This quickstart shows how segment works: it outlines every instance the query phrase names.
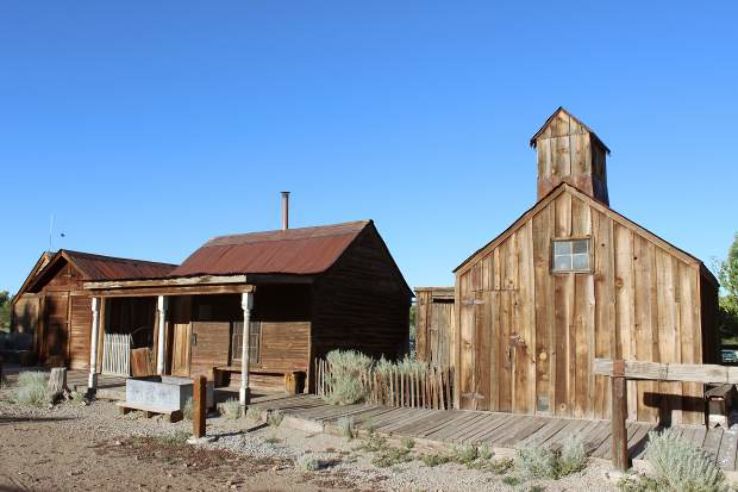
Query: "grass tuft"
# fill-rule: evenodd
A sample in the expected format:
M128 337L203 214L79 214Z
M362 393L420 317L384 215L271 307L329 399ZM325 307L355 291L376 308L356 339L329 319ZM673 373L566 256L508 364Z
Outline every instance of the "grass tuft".
M220 404L219 403L218 408L219 414L224 417L231 420L235 420L240 418L243 412L242 408L238 399L230 399Z
M17 404L35 406L39 407L43 406L49 402L47 387L47 376L44 372L36 371L27 371L19 374L16 384L11 396L11 400Z
M188 398L183 408L182 413L184 419L190 421L192 421L194 413L193 401L192 397Z
M267 418L267 422L269 426L275 427L279 427L283 421L284 415L280 410L273 410L269 412Z
M586 466L587 458L583 443L579 439L569 438L563 445L561 449L556 449L530 446L519 450L515 462L515 468L522 477L532 479L552 479L556 480L581 470Z
M348 440L352 440L355 436L355 426L353 417L345 416L338 419L336 423L337 428L340 435L347 438Z

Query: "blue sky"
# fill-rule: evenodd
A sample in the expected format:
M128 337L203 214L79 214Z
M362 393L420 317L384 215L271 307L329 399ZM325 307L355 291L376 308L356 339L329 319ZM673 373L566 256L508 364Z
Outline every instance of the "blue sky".
M451 270L535 202L535 154L527 140L554 109L562 104L595 130L613 151L609 161L609 187L612 207L707 262L724 255L738 227L736 124L738 120L738 34L736 2L522 2L340 1L98 2L35 2L7 0L0 4L0 191L6 225L0 244L0 289L16 290L48 242L49 217L54 213L56 228L52 246L177 263L211 236L279 227L279 190L293 191L292 225L303 226L373 218L411 285L452 284Z

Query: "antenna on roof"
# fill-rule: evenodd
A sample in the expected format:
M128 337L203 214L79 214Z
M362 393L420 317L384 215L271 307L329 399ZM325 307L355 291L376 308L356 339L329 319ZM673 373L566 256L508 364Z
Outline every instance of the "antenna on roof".
M289 199L290 191L281 191L282 200L282 204L281 215L282 223L281 230L286 231L289 227Z

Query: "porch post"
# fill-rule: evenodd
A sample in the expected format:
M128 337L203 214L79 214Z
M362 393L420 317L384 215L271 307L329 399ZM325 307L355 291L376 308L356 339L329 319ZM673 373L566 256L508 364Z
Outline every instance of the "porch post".
M97 362L98 342L100 319L100 298L96 297L93 297L91 306L92 316L90 352L90 362L88 382L88 390L94 390L97 386L97 375L96 370Z
M251 310L253 306L253 292L242 293L242 307L244 315L244 319L242 332L241 377L241 381L239 395L240 404L243 406L250 404L249 369L250 343L250 322Z
M168 305L168 299L164 296L159 295L157 302L158 321L157 354L157 375L163 375L165 370L165 336L166 317Z

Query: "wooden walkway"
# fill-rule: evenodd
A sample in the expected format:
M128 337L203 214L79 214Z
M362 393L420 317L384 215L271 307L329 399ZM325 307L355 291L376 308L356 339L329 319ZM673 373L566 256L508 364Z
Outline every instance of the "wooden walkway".
M592 458L611 460L611 421L531 416L478 411L413 409L409 408L394 408L372 405L331 406L312 394L254 399L254 405L262 410L280 410L286 415L329 427L342 417L351 417L359 430L373 429L383 434L451 444L471 443L488 444L496 453L507 454L525 446L559 446L571 436L580 437ZM704 426L678 426L677 430L683 438L703 448L713 454L722 468L727 471L736 471L736 458L738 447L738 430L724 430L719 427L707 431ZM629 454L634 461L642 460L648 434L656 426L642 423L627 423Z

